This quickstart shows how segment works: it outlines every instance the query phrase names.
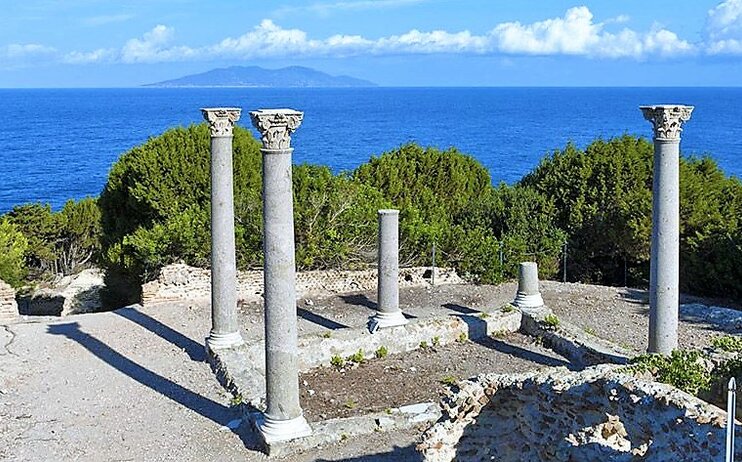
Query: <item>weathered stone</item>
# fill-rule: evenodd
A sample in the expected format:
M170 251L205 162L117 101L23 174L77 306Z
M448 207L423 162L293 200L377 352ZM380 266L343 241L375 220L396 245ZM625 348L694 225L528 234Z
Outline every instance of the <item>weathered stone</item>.
M536 262L522 262L519 266L519 273L517 294L512 304L517 307L523 309L541 308L544 304L539 288L538 268Z
M303 113L286 109L273 110L261 110L250 113L253 124L260 132L263 145L261 150L263 163L263 216L265 347L266 381L266 409L257 425L266 444L303 437L311 434L311 429L303 415L299 400L298 367L298 341L296 307L295 251L292 182L292 149L290 145L291 135L301 124Z
M522 374L483 375L459 383L441 402L442 418L424 434L423 441L418 447L425 461L446 462L454 459L461 461L496 460L504 462L534 460L585 462L598 460L631 461L640 455L643 460L659 462L713 460L724 450L723 411L694 397L667 385L646 381L623 373L615 366L602 365L573 373L561 367ZM487 396L487 403L479 408L466 405ZM492 395L485 392L492 388L499 390Z
M690 120L693 106L666 105L664 106L644 106L640 108L645 118L653 124L654 141L653 205L650 276L649 352L669 354L678 346L679 267L679 149L682 124Z
M375 332L377 328L388 328L403 325L408 322L399 307L399 210L378 210L378 289L377 293L378 303L378 312L369 321L369 328L371 332Z
M243 343L237 320L237 290L233 193L232 141L234 124L240 117L241 110L237 108L209 108L200 110L210 126L211 144L211 264L212 271L211 288L212 325L207 341L209 348L214 349L235 347Z
M157 279L142 285L142 304L148 306L180 300L199 301L206 301L210 299L211 289L211 278L209 270L192 267L182 264L171 264L161 269ZM378 281L377 270L344 271L340 270L300 272L296 274L296 298L376 290ZM237 276L237 289L238 299L247 302L262 302L264 276L262 271L238 271ZM398 283L400 287L422 287L430 285L430 278L425 275L430 272L428 267L400 268ZM453 284L460 284L464 282L452 268L438 268L436 272L436 285Z
M19 311L24 315L61 316L101 311L102 307L100 292L105 286L103 273L100 269L91 268L74 275L64 277L57 281L52 287L37 289L29 296L21 298Z
M10 321L17 319L19 315L18 308L15 297L16 293L12 287L4 281L0 280L0 323Z

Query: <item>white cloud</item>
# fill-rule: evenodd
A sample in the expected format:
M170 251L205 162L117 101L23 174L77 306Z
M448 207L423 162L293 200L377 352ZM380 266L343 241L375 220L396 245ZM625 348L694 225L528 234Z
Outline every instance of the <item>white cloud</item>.
M518 22L511 22L498 25L492 32L497 49L502 52L512 54L551 55L572 55L608 58L627 58L642 59L650 55L665 57L671 57L694 52L694 46L678 37L675 33L664 29L652 30L646 33L639 33L627 28L615 33L606 31L606 23L597 23L593 21L593 15L587 7L582 6L569 9L563 18L555 18L524 25Z
M197 51L187 46L168 46L174 37L174 29L163 25L158 25L150 31L144 34L142 38L130 39L123 47L120 54L120 60L125 63L147 63L167 61L177 61L188 60L197 57Z
M708 54L715 55L729 54L730 55L738 55L742 54L742 0L725 0L714 8L708 11L706 27L706 33L708 40L706 50Z
M134 63L235 59L309 57L339 57L367 55L457 53L500 56L539 55L566 55L600 59L623 59L676 58L704 51L710 53L742 53L742 36L728 36L742 19L742 0L728 0L709 12L708 24L714 24L717 40L713 43L691 44L670 30L656 25L647 31L637 31L627 27L628 16L620 15L598 23L587 6L571 7L563 16L530 23L505 22L482 34L475 34L468 30L458 31L435 30L425 31L414 29L404 33L373 38L350 34L337 34L326 37L310 37L303 29L282 27L270 19L265 19L243 35L225 38L214 44L197 47L176 44L175 29L160 24L139 37L128 40L119 49L105 48L56 53L55 61L74 64L109 62ZM320 4L340 8L384 7L428 0L359 0ZM53 49L39 45L10 45L0 49L0 58L12 54L54 53Z
M8 59L21 59L26 58L39 57L52 54L57 51L52 47L31 43L33 44L10 44L0 48L0 57Z

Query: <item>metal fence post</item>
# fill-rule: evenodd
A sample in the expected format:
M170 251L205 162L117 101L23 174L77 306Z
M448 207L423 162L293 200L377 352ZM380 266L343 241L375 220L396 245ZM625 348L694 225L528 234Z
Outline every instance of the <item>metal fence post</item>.
M432 267L431 282L432 286L435 286L436 282L436 276L435 278L436 270L436 242L434 241L432 245Z
M565 242L563 246L563 282L566 283L567 281L567 243Z
M727 416L726 439L726 462L734 462L735 431L736 394L736 381L734 377L729 379L728 388Z

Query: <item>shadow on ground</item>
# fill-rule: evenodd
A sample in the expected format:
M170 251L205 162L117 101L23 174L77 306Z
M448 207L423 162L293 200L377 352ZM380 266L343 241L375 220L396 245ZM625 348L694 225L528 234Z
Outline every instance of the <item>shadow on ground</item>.
M403 447L396 447L391 451L383 453L365 455L351 458L337 459L316 459L315 462L328 462L340 460L354 462L395 462L408 461L412 462L417 461L422 461L422 457L415 449L415 444Z
M223 405L196 393L172 381L145 368L116 351L98 339L80 329L80 324L72 323L52 325L48 326L48 334L63 336L78 343L92 354L112 367L150 389L208 419L221 426L225 426L231 421L240 417L237 410ZM249 450L257 451L261 449L253 435L244 424L234 431ZM133 317L142 321L153 320L144 314L144 318Z
M186 352L193 361L201 362L206 361L205 346L197 342L153 318L133 308L124 308L114 311L115 314L137 324L176 346Z

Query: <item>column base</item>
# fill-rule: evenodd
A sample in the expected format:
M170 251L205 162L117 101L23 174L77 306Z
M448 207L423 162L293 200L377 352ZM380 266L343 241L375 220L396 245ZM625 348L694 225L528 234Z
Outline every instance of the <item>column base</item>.
M369 318L368 323L368 328L371 333L373 333L380 328L385 328L406 325L409 321L400 310L393 312L379 312L375 315Z
M206 343L209 348L213 350L232 348L245 344L239 332L227 333L228 334L216 333L212 331L206 339Z
M312 430L303 415L293 419L283 420L273 419L262 413L255 421L255 426L266 444L270 444L278 442L296 439L311 435Z
M520 292L518 292L513 302L512 302L516 307L521 308L538 308L544 306L544 302L542 297L540 293L528 295Z

